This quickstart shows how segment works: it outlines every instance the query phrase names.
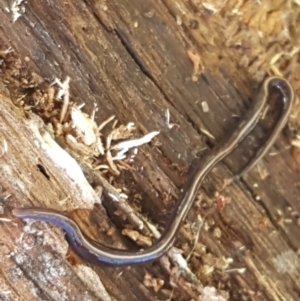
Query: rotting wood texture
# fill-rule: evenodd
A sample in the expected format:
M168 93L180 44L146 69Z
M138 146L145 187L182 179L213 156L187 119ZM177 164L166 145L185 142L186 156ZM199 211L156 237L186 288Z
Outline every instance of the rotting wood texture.
M266 74L282 74L288 76L297 93L298 85L297 22L300 9L296 2L287 4L283 1L215 1L214 6L205 1L144 0L122 1L18 1L9 3L0 0L1 37L0 154L3 218L0 225L1 249L0 300L7 300L229 300L297 300L300 296L299 238L297 221L299 217L299 170L290 153L290 141L282 134L277 142L272 156L268 156L242 180L229 181L247 162L261 143L270 124L265 120L236 151L214 169L206 180L176 242L185 259L189 255L188 268L183 268L174 249L160 261L142 266L116 269L90 266L72 253L66 255L67 245L61 232L50 225L38 223L24 227L25 223L11 218L9 208L33 205L70 211L79 208L72 213L86 234L101 242L114 247L138 250L138 246L121 237L121 228L138 229L143 216L163 230L180 190L188 178L190 170L201 164L201 152L206 151L232 130L254 99L258 85ZM85 103L84 111L90 114L97 103L96 121L98 125L114 114L121 124L135 122L138 137L155 130L161 132L152 142L140 148L137 156L118 177L93 171L85 161L70 150L62 137L57 137L55 147L67 150L81 166L91 186L83 179L77 187L60 166L54 165L47 149L51 140L41 118L35 115L37 108L29 108L29 101L57 78L63 79L70 77L70 101L78 104ZM128 201L117 204L109 199L108 193L118 194L121 187L129 196ZM27 105L26 110L13 105L21 100ZM103 205L96 205L93 212L89 211L101 196ZM167 109L170 113L170 125L166 121ZM91 188L103 190L102 196ZM293 117L297 116L298 109L294 108ZM5 53L10 48L14 53Z

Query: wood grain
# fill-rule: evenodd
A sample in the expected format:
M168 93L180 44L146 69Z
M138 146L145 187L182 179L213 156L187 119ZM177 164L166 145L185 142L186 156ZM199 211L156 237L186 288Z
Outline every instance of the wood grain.
M209 10L202 1L154 1L150 0L96 1L29 1L20 5L26 9L16 22L12 23L11 3L0 0L0 37L1 51L11 47L14 51L1 61L0 138L8 143L8 151L0 158L3 216L9 218L10 207L36 205L70 211L79 208L73 215L86 233L99 241L115 247L134 249L139 247L123 238L120 231L130 223L133 228L137 226L125 211L131 207L135 215L146 217L162 230L167 221L181 188L188 179L189 171L201 164L202 153L208 151L234 128L255 97L258 86L266 74L271 74L277 66L272 66L272 58L281 51L288 51L287 39L280 34L287 25L297 28L296 17L300 9L296 5L286 22L278 22L281 12L291 12L283 1L263 1L262 6L255 2L230 1L225 5L215 3L216 13ZM236 151L214 169L205 181L199 196L182 229L175 245L183 251L184 258L190 254L198 230L197 217L201 216L205 220L188 265L190 271L184 270L179 276L167 267L168 258L143 266L116 269L90 266L72 253L66 255L67 246L61 231L49 225L38 223L24 227L23 221L0 222L1 239L0 300L164 300L252 300L299 300L300 270L298 252L300 245L297 221L299 213L299 169L290 154L288 138L280 136L270 156L266 156L259 165L241 180L226 184L248 161L263 140L271 124L267 118ZM121 123L134 122L139 136L158 129L160 133L154 141L140 148L131 170L125 171L111 183L100 177L91 179L96 174L83 170L89 181L84 190L76 185L53 161L38 138L45 126L40 118L13 105L21 95L28 97L40 86L30 87L23 80L36 74L49 84L56 78L71 77L70 88L71 100L76 104L85 103L84 112L91 114L95 102L99 107L95 117L98 124L114 114ZM125 209L115 205L107 196L108 190L126 186L131 193ZM298 64L292 56L283 72L297 89ZM152 278L164 279L164 286L157 292L143 281L147 272ZM93 212L89 211L99 199L93 188L98 185L105 187L101 204L96 205ZM205 297L209 287L216 287L216 299ZM165 114L168 109L175 127L168 128ZM37 168L37 163L44 166L50 180ZM201 59L196 67L192 62L190 53ZM222 211L218 205L223 197L228 201ZM204 113L201 105L205 100L210 110ZM107 235L108 229L115 229L112 236ZM67 149L63 141L57 140L58 144ZM279 109L274 99L272 106ZM81 165L81 159L73 154ZM242 14L233 14L234 9ZM115 214L119 209L123 214Z

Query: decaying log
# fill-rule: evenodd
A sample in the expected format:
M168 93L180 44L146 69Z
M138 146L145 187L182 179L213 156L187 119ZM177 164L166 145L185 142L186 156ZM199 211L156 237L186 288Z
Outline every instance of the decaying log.
M267 117L238 149L215 168L205 180L198 197L179 234L175 248L159 261L136 267L110 268L90 265L70 251L61 230L45 223L28 223L11 217L10 211L12 207L38 206L67 211L76 219L85 233L100 242L113 247L136 250L141 247L122 236L122 229L139 231L141 237L152 237L148 225L154 225L159 232L164 228L181 189L194 168L201 166L201 156L232 131L255 97L259 84L267 74L280 74L288 77L297 94L299 85L297 45L299 5L285 1L216 1L212 5L205 1L136 0L112 1L13 1L9 4L1 0L0 63L0 177L2 214L0 222L1 254L0 300L271 300L298 300L300 295L299 238L299 168L291 153L291 141L282 133L270 154L242 179L235 181L234 176L244 166L259 147L272 124ZM134 137L140 137L154 131L160 132L151 142L141 146L133 162L118 162L119 173L100 171L68 144L65 135L57 135L60 123L65 123L69 113L59 121L63 102L48 103L52 110L41 101L57 95L59 78L62 83L69 76L70 106L85 104L83 111L91 116L96 103L95 121L98 125L114 114L119 124L135 123ZM293 129L297 129L297 104L291 118ZM110 132L106 126L101 137L104 142ZM275 99L271 99L270 106L280 111ZM116 196L122 201L117 203L110 196ZM129 199L121 198L126 193Z

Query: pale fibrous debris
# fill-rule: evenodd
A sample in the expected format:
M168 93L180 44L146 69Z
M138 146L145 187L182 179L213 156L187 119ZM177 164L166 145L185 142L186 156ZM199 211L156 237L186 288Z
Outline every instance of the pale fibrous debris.
M124 193L120 193L119 196L124 199L128 199L128 195L127 195Z
M192 248L189 254L186 259L187 263L188 262L194 251L199 240L200 232L203 226L203 219L201 215L197 215L197 225L198 223L197 229L198 227L194 241L193 247ZM202 200L202 197L201 198ZM201 200L200 201L201 203Z
M160 133L159 131L151 132L139 138L133 139L133 131L137 129L132 121L125 125L117 126L118 120L115 119L115 116L111 116L98 125L95 120L95 113L98 109L96 103L93 112L89 115L83 112L84 103L80 105L76 105L70 102L69 85L71 77L67 77L63 82L56 77L52 85L57 85L59 88L56 94L55 99L62 102L60 113L59 123L55 124L55 132L56 136L64 135L68 145L73 150L80 155L84 155L92 164L94 169L103 170L108 168L114 175L119 175L120 171L114 161L128 160L128 162L132 162L138 151L137 147L150 142L154 137ZM111 126L112 130L107 134L105 138L101 132L110 122L114 122ZM101 164L101 156L106 159L107 164ZM115 141L119 142L112 145ZM105 146L102 142L105 141Z
M70 200L70 196L68 196L63 199L59 201L60 206L61 205L65 205L67 202L68 201Z
M180 26L182 25L182 18L178 15L176 15L176 24Z
M161 234L155 225L154 225L144 218L143 217L143 221L147 226L147 227L151 232L153 237L158 240L161 236Z
M293 252L289 250L277 256L273 259L273 263L278 273L289 273L290 275L297 272L298 265L298 259L297 255Z
M85 103L81 103L79 106L78 104L76 108L79 110L81 110L85 105ZM89 118L93 119L92 116Z
M63 104L60 113L60 123L62 123L66 114L69 104L69 98L70 96L69 91L69 87L70 77L67 77L65 81L63 82L62 82L57 78L56 77L53 84L57 84L60 88L56 96L57 100L61 100L62 96L64 96L63 99Z
M170 128L169 123L170 125L170 113L168 108L165 113L166 119L166 123L169 128Z
M112 198L113 201L119 202L119 198L115 195L110 193L107 194Z
M122 235L126 236L132 240L136 242L136 244L142 247L148 247L152 246L152 243L151 238L148 237L141 234L137 231L130 229L125 228L125 229L122 230Z
M217 294L217 291L215 287L211 287L208 286L204 287L201 295L201 299L198 300L205 301L226 301L227 299Z
M159 278L156 278L151 275L148 273L146 273L144 277L143 284L147 287L152 287L155 292L158 292L160 289L164 284L164 280Z
M98 152L87 146L83 144L78 142L75 137L69 134L68 134L65 136L67 144L75 151L79 154L81 155L88 156L97 156L98 154ZM101 169L98 167L98 165L96 169Z
M243 274L245 273L247 269L245 268L234 268L236 269L232 269L224 270L224 272L229 273L234 273Z
M205 113L209 112L209 107L207 102L206 101L202 101L201 104L203 112Z
M109 149L106 153L106 159L108 163L108 164L112 171L115 175L119 175L120 173L117 167L113 161L112 154L111 156L111 152Z
M193 274L192 273L188 266L187 262L183 257L181 253L183 252L174 246L173 249L172 247L168 253L168 254L172 260L180 269L185 271L187 273Z
M111 150L122 150L126 152L130 149L133 148L135 148L144 144L148 143L156 136L161 132L159 131L154 131L147 134L140 138L134 139L129 140L121 142L112 147L111 146Z
M14 24L17 20L21 15L21 14L25 12L25 7L23 6L20 7L20 6L23 1L24 0L14 0L12 4L10 10L12 14L12 19Z
M300 148L300 137L296 137L296 139L294 139L291 141L291 145L296 147L299 148Z
M109 135L108 134L106 146L108 148L110 148L111 144L112 141L115 140L123 139L127 139L132 137L132 131L135 130L135 127L133 123L130 123L126 125L122 125L117 128L113 129Z
M114 115L110 117L104 121L98 126L98 130L99 132L110 122L116 117Z
M0 55L4 55L10 53L14 51L12 47L10 47L5 50L0 50Z
M215 259L215 267L219 269L224 270L228 268L228 266L234 262L232 258L229 257L227 258L223 256L222 257Z
M168 108L165 113L166 120L166 124L169 129L176 128L180 127L179 126L179 125L174 123L170 123L170 113Z
M8 145L6 140L2 137L0 137L0 157L1 157L7 153L8 149Z
M74 107L71 108L71 113L70 113L72 121L72 125L75 129L77 135L78 135L85 145L90 146L95 143L96 143L97 137L95 132L97 129L95 122L86 114L84 113L80 110ZM104 153L103 151L102 156Z
M207 132L209 131L203 128L200 128L201 133L202 133L206 136L214 140L215 140L215 137L209 132Z
M216 227L213 231L213 237L218 238L216 239L220 239L222 235L222 233L219 227Z
M13 292L9 290L3 291L5 290L1 290L1 294L5 295L9 295Z
M0 220L2 222L11 222L12 220L8 218L5 218L1 217Z
M187 52L187 54L189 58L193 64L193 70L192 79L195 83L198 79L198 77L204 70L204 66L203 64L199 53L190 49L188 49Z
M4 196L3 199L4 200L5 200L9 199L12 195L13 194L8 194Z
M62 99L62 97L69 89L70 76L69 78L68 76L64 82L61 82L61 80L57 78L55 78L53 84L51 85L57 84L59 87L60 88L57 93L56 97L58 100Z
M201 4L203 5L203 7L208 10L212 12L213 14L217 12L218 10L214 5L210 3L205 2Z

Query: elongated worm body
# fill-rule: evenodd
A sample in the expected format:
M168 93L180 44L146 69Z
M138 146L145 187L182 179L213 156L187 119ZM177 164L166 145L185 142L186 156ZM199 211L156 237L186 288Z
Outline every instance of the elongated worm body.
M238 145L253 128L257 123L262 114L269 96L271 89L277 90L280 94L283 105L281 114L265 144L261 148L256 155L244 169L241 174L248 171L262 158L272 145L280 132L286 123L292 107L294 98L293 90L289 83L284 79L280 77L273 76L268 78L264 83L252 108L247 112L242 121L232 133L229 138L216 146L206 155L202 158L200 168L193 174L184 191L178 200L171 219L161 237L153 246L141 251L131 251L114 249L101 245L83 234L75 221L65 214L55 210L38 208L20 208L11 210L14 216L22 219L27 218L48 222L53 224L63 229L65 233L67 240L73 250L83 258L90 262L95 264L115 266L139 264L155 260L160 257L170 249L173 244L182 222L185 218L192 205L198 190L203 180L213 167L237 147Z

